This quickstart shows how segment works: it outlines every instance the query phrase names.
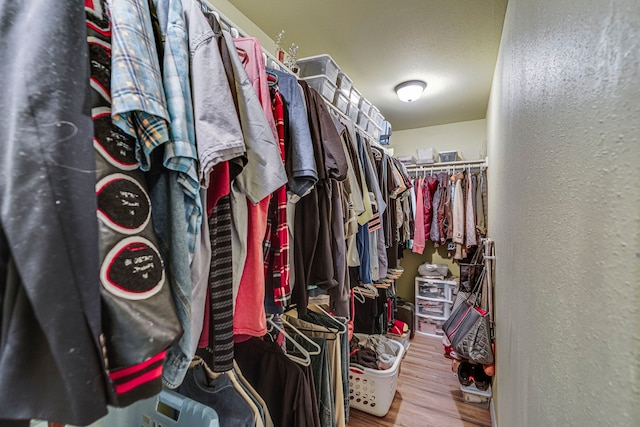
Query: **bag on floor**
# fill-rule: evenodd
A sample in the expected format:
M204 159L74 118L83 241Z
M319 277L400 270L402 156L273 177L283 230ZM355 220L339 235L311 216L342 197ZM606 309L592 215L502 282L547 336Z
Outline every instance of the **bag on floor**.
M395 318L407 324L409 328L410 333L409 337L413 340L415 333L414 321L415 317L415 307L413 303L408 302L404 299L398 298L397 301L397 310L395 314Z

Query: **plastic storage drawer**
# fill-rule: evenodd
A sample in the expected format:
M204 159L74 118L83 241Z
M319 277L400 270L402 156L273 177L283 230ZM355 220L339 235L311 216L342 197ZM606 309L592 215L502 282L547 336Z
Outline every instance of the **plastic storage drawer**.
M358 114L357 125L366 130L367 127L370 119L369 119L368 115L361 110L360 110Z
M335 94L333 101L333 105L344 114L347 114L350 102L348 96L346 95L341 91L336 89Z
M439 301L418 299L416 302L418 311L419 314L424 315L440 317L448 317L449 313L449 302Z
M169 390L163 390L158 396L139 401L125 408L109 408L109 414L89 426L90 427L177 427L220 427L218 415L215 410L207 406Z
M347 114L354 124L357 122L358 115L359 113L359 109L357 103L350 102L349 105Z
M369 117L369 123L368 121L366 131L377 139L378 138L380 134L380 130L374 121L373 118Z
M371 120L378 126L376 127L382 128L383 126L384 118L378 109L374 106L372 106L370 113Z
M350 78L345 74L341 72L339 72L337 79L337 85L338 89L346 95L349 96L352 88L352 82Z
M311 87L317 90L327 101L332 102L334 98L336 90L335 86L329 79L326 75L320 75L312 77L307 77L301 78Z
M369 116L369 115L371 111L372 104L365 98L361 98L360 101L359 105L360 111Z
M444 151L439 153L440 162L453 162L457 160L457 156L458 154L457 150L453 150L455 151Z
M300 77L308 77L322 75L327 76L331 83L335 85L338 78L339 68L334 60L328 55L325 54L303 58L297 60L297 64L299 68Z
M444 323L445 323L445 319L439 319L428 317L424 317L417 315L417 331L421 333L441 337L445 335L442 328Z
M445 300L450 300L448 293L449 286L442 282L418 282L418 296L426 298L435 298Z
M360 102L362 98L362 97L359 91L354 87L352 87L350 94L350 99L352 104L355 104L357 110L359 110L360 106Z

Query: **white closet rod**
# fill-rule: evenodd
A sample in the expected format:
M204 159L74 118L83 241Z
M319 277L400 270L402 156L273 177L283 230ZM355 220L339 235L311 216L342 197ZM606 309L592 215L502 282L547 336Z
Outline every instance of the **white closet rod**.
M216 16L221 23L227 26L233 37L241 36L244 37L251 37L246 32L241 29L231 20L223 14L208 0L201 0ZM276 58L276 57L263 47L261 47L263 55L267 57L271 63L276 64L271 68L278 68L282 71L286 72L298 78L298 76L291 72L292 71ZM385 148L372 136L354 122L357 129L368 137L371 143L381 149L385 150ZM353 122L353 120L342 112L329 101L322 97L328 107L341 116L346 119ZM265 57L265 59L265 65L267 62Z
M368 133L361 127L355 123L353 124L357 129L368 137L370 143L378 148L387 152L387 149L378 142L375 138ZM353 120L348 116L331 103L329 103L326 99L322 98L327 106L335 113L349 121L353 122Z
M479 160L460 161L437 163L430 165L405 165L405 166L410 174L416 174L440 171L464 169L481 170L488 167L488 163L487 158Z

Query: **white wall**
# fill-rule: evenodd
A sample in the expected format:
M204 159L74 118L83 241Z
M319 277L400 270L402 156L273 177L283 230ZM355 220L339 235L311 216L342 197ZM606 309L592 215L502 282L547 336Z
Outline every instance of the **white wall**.
M489 163L489 228L496 242L497 418L498 427L583 426L640 426L640 58L640 11L637 0L596 1L509 0L487 120Z
M439 152L444 151L459 150L464 160L475 160L481 158L480 154L483 149L486 154L486 119L477 120L399 131L394 131L391 137L389 148L394 148L394 155L412 155L417 157L416 149L433 147Z

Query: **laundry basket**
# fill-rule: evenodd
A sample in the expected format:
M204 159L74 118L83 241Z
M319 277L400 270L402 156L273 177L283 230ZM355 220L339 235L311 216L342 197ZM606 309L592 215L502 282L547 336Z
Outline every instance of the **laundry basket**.
M390 340L389 343L397 348L397 357L392 367L386 370L377 370L368 368L353 364L350 364L349 381L349 401L350 407L360 410L379 417L385 416L389 410L396 391L400 365L404 354L404 346L400 343L396 341ZM354 334L354 336L363 336L360 334Z

